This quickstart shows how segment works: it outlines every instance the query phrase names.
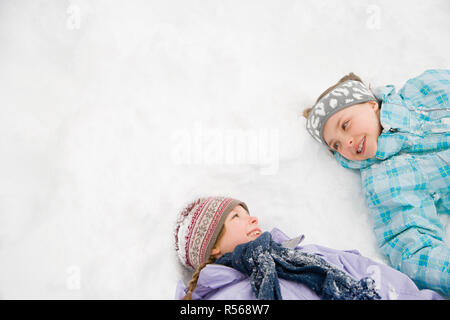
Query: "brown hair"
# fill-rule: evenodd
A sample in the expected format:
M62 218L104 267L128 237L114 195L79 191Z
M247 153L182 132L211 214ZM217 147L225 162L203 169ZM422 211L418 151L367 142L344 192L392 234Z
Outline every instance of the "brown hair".
M341 78L338 82L329 88L324 91L317 99L315 103L316 103L321 99L327 94L334 89L339 85L344 82L349 80L353 80L358 81L362 83L362 82L361 78L356 75L352 72L350 72L350 73ZM303 111L303 116L306 118L308 118L310 112L312 108L312 107L308 108Z
M207 265L215 262L217 258L215 256L211 255L206 261L201 264L193 274L192 278L189 282L187 288L188 289L186 294L183 298L182 300L192 300L192 294L196 287L198 279L200 275L201 270ZM225 226L223 226L223 227L219 234L215 244L217 244L222 237L225 231Z

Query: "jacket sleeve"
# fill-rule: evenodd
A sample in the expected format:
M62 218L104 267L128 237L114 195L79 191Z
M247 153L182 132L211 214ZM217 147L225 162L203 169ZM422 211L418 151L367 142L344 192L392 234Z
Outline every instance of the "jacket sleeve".
M186 287L182 281L180 279L177 283L175 294L174 300L181 300L186 294Z
M400 91L398 92L403 99L408 100L417 108L428 109L433 109L433 110L450 108L450 70L433 70L427 70L420 75L407 81Z
M374 229L378 244L391 263L393 267L407 274L418 286L435 290L449 296L450 276L449 264L450 256L450 250L444 242L444 230L436 211L434 200L426 188L425 178L410 165L410 158L404 157L395 161L395 165L390 161L386 161L375 169L370 168L361 172L363 187L374 222Z

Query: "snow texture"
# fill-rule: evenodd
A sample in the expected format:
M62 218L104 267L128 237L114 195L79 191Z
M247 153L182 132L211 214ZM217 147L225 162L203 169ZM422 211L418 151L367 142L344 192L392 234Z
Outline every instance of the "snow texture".
M224 195L244 200L265 231L277 226L291 237L306 234L305 243L314 243L338 249L355 249L374 260L385 261L377 249L369 215L360 188L359 173L339 167L325 148L307 134L302 113L326 89L347 73L353 72L373 87L388 84L398 86L428 68L450 68L450 2L446 0L419 1L357 0L340 1L328 0L244 0L149 1L139 0L49 0L0 1L0 259L0 299L173 299L177 280L190 277L175 257L173 231L177 213L197 196ZM448 227L448 216L441 219Z

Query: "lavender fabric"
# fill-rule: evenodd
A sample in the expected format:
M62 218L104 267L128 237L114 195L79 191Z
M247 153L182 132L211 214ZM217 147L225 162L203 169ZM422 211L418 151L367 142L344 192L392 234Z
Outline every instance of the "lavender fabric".
M355 279L360 279L368 276L374 279L377 290L382 300L439 300L443 299L439 294L431 290L420 290L409 277L383 263L380 263L360 255L357 250L337 250L313 244L301 245L304 238L302 235L295 249L318 255L329 263L347 273ZM252 289L249 276L233 268L216 264L209 264L201 271L196 288L193 293L193 299L212 300L256 300L257 298ZM284 300L318 300L322 298L304 284L284 279L279 279L280 292ZM283 232L276 228L271 231L272 239L279 243L291 240ZM186 293L186 285L180 280L177 285L174 299L182 299Z

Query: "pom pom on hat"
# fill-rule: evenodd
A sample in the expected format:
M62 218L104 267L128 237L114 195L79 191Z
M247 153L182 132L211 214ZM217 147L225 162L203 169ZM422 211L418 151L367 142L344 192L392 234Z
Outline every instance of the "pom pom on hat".
M232 211L237 205L241 205L248 211L246 204L236 199L224 197L206 197L204 198L199 198L187 205L180 213L177 220L175 230L175 248L179 258L183 265L191 269L197 269L202 263L208 259L219 234L223 226L228 213Z

